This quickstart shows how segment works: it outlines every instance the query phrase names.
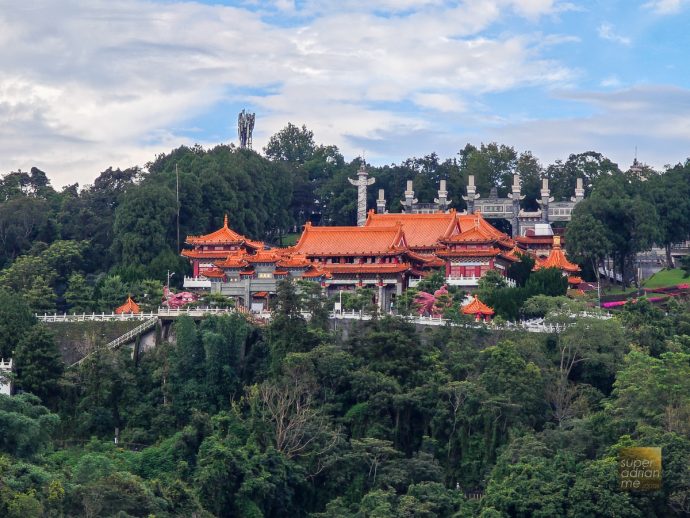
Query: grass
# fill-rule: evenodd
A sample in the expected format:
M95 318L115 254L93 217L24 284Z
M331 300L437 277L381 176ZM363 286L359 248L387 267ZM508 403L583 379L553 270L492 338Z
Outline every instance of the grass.
M646 288L658 288L672 286L685 283L690 283L690 277L684 277L685 273L683 269L665 269L658 272L645 281L642 285Z

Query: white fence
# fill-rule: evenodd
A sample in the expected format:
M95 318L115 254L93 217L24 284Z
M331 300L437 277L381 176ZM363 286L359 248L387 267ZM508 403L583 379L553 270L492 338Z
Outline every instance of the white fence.
M95 313L88 314L84 313L80 314L51 314L35 315L38 320L42 322L73 322L96 321L118 321L141 320L148 320L152 318L175 318L181 316L201 317L207 315L213 315L235 313L235 308L218 308L204 307L176 308L176 309L161 307L157 311L151 312L144 312L135 314Z
M568 324L554 324L546 323L540 320L532 320L513 322L507 322L503 324L485 323L478 322L465 324L457 323L441 317L423 316L402 316L401 318L410 323L422 325L439 326L443 326L447 325L456 327L477 328L484 328L496 330L522 330L530 332L549 333L557 333L561 332L567 328ZM373 315L360 311L351 310L353 311L335 312L330 312L330 318L337 320L371 320Z

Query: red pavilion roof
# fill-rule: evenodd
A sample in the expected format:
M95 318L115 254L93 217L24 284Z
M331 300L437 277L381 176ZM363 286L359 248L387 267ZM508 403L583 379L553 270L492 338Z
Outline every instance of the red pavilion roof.
M549 255L546 259L539 261L535 265L534 270L545 268L555 268L570 273L580 272L580 267L568 261L563 250L562 249L560 243L560 236L554 236L553 243L553 247Z
M127 296L129 297L125 303L114 310L114 314L138 314L141 312L139 306L132 300L131 296Z
M252 248L258 249L263 247L262 243L250 240L240 234L229 228L227 215L225 215L223 227L211 233L199 236L187 236L185 243L192 245L234 245L245 244Z
M482 302L478 299L477 295L474 295L474 299L469 303L461 308L462 314L473 315L479 314L484 315L489 315L489 316L494 314L494 310Z

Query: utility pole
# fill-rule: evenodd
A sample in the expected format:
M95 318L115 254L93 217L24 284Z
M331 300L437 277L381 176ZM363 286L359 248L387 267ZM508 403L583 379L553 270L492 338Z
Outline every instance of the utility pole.
M181 249L180 246L180 212L179 189L179 173L177 163L175 168L176 176L176 201L177 223L177 252L179 253Z

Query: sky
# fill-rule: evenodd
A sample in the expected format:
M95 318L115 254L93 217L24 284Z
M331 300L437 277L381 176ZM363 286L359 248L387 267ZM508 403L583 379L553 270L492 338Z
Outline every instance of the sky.
M290 122L313 130L317 143L337 146L348 161L363 154L369 163L382 165L436 152L441 158L452 158L467 144L498 142L531 152L545 165L579 152L597 150L627 169L634 157L658 169L690 157L690 0L238 0L234 1L106 0L0 0L0 174L37 167L47 172L55 186L90 183L107 167L141 166L180 145L237 143L237 114L242 108L256 113L253 148L260 152L270 137Z

